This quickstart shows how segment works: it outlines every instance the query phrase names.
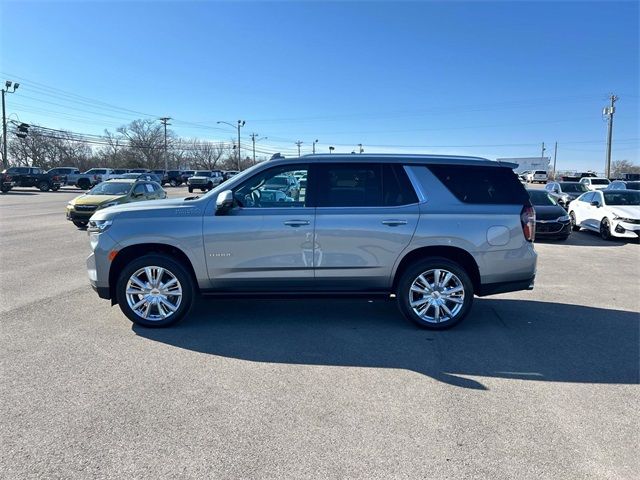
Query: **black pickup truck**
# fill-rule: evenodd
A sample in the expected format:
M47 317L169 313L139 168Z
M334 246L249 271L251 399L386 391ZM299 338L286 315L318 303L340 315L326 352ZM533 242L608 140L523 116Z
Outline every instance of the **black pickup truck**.
M56 191L61 187L64 182L64 178L59 176L46 173L41 169L36 167L12 167L3 171L2 173L11 177L11 181L6 190L3 184L3 191L8 191L12 187L35 187L44 192L51 190Z

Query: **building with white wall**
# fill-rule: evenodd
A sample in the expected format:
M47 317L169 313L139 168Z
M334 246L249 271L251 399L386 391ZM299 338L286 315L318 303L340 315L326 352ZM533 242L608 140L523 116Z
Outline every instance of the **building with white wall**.
M496 160L500 161L514 163L518 165L514 170L516 173L520 173L524 171L541 170L549 171L550 163L551 160L550 157L522 157L520 158L499 158Z

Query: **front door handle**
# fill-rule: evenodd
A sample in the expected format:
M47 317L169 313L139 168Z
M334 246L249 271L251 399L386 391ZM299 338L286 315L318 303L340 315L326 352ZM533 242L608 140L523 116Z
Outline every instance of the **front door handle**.
M289 220L284 222L285 225L293 227L296 227L308 225L311 223L307 220Z
M407 221L406 220L398 219L389 219L381 221L383 222L381 223L388 226L395 226L406 225Z

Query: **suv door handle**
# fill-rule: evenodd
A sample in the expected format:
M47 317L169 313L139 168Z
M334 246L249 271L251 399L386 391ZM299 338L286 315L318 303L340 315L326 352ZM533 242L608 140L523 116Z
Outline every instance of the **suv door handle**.
M293 227L296 227L308 225L311 223L307 220L289 220L284 222L285 225Z
M406 225L407 221L406 220L398 219L389 219L381 221L383 222L381 223L388 226L395 226Z

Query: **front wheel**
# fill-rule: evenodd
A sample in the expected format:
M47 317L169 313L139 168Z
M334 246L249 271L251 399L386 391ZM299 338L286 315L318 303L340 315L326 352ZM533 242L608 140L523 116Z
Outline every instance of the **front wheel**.
M463 320L470 310L473 300L473 285L468 274L460 265L446 258L435 257L420 261L406 270L402 275L398 284L397 297L398 305L404 316L423 328L438 330L449 328Z
M187 315L192 306L194 299L194 282L190 274L183 265L171 257L159 254L149 254L134 260L125 267L119 277L116 287L116 294L119 305L122 311L132 322L145 327L164 327L175 323Z
M78 187L79 188L83 190L86 190L90 188L90 181L87 179L80 179L77 185Z
M607 218L603 218L600 224L600 235L603 240L610 240L611 238L611 232L609 220Z
M39 182L37 186L38 187L40 191L45 192L49 191L50 187L48 182L46 182L42 181L44 182Z
M73 223L77 228L83 229L87 227L88 222L86 221L84 221L74 220Z

